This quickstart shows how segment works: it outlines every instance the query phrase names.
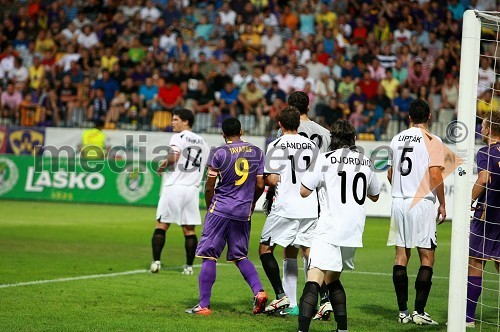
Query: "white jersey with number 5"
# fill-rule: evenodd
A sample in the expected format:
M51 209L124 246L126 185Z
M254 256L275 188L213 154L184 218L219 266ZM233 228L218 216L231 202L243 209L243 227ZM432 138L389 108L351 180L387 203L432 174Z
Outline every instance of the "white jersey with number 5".
M179 154L179 158L176 164L167 171L164 176L164 186L178 185L191 186L199 186L206 166L208 154L208 146L202 137L188 130L183 131L175 134L171 137L170 146L175 154Z
M321 154L303 177L302 185L312 191L318 189L319 202L321 210L316 229L316 238L336 246L351 247L362 247L362 236L366 219L365 202L368 195L375 196L379 194L380 188L370 159L356 150L344 149L339 149L330 152ZM316 194L311 192L311 196Z
M428 171L429 167L437 167L444 168L444 159L443 144L440 138L423 129L414 127L403 131L394 137L391 142L391 149L392 157L389 158L389 163L392 167L392 196L396 198L421 198L430 199L435 202L436 198L435 193L431 189L430 175Z
M276 188L276 197L271 210L272 214L291 219L314 218L318 217L318 204L316 195L311 195L305 199L300 196L300 190L301 180L305 173L310 163L320 154L314 142L298 134L295 135L285 134L269 144L266 155L265 169L263 173L272 174L278 174L280 178Z

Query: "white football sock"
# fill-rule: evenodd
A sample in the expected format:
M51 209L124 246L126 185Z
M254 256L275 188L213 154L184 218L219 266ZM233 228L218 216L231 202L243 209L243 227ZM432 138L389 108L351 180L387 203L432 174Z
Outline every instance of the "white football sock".
M283 260L283 288L285 292L289 298L290 302L290 307L294 307L297 306L297 290L296 292L297 287L298 271L297 259L288 258Z

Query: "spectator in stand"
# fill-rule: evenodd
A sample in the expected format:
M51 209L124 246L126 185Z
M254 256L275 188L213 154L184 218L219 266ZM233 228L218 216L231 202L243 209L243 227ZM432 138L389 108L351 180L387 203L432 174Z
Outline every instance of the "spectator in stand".
M74 26L76 30L81 30L86 26L92 24L92 21L91 21L86 17L84 12L83 11L79 11L76 17L71 21ZM66 1L69 2L73 2L71 1Z
M356 84L352 79L352 75L348 74L347 75L343 77L341 82L339 83L337 91L339 100L342 103L347 103L352 93L354 93L355 88Z
M275 33L275 29L271 26L267 26L264 34L261 39L261 44L265 46L265 54L269 56L273 56L280 47L281 49L283 42L282 44L282 39L280 35Z
M480 64L480 68L478 72L478 77L477 94L478 96L482 94L491 87L495 84L495 76L496 78L495 72L491 67L491 62L489 58L485 57L481 57Z
M452 74L448 73L446 76L445 82L442 87L441 92L441 103L439 106L439 112L440 114L442 109L451 109L456 110L458 102L458 96L459 90L458 83L455 78Z
M363 76L363 78L359 81L358 85L361 87L361 91L365 94L367 99L371 99L376 95L379 83L373 77L372 79L371 73L369 70L365 70Z
M382 52L380 52L377 56L378 61L379 59L380 65L380 66L386 69L395 67L396 61L397 61L397 57L393 52L392 54L391 45L387 43L387 44L383 45L382 48Z
M165 85L159 88L158 99L159 104L163 110L171 113L175 110L183 105L183 99L182 92L180 88L170 77L165 80Z
M416 57L409 71L408 78L408 84L412 92L416 93L421 86L429 84L429 71L424 68L422 60L420 57Z
M380 141L381 135L385 130L384 125L384 119L385 115L382 107L378 106L374 100L367 100L365 109L363 114L365 117L365 121L366 123L365 127L360 129L363 133L371 133L375 136L375 140Z
M343 66L341 75L342 77L343 78L348 75L353 79L356 84L362 76L360 70L351 62L353 61L346 60L344 66Z
M379 60L376 58L374 58L371 63L372 64L368 65L368 69L372 78L378 82L379 82L385 78L386 73L385 68L381 66Z
M402 86L407 84L408 74L408 69L402 65L402 60L398 58L396 61L395 67L392 70L393 78L399 81L399 85Z
M105 97L104 88L96 88L94 98L90 102L87 109L87 120L95 122L100 121L104 122L106 118L107 114L109 110L107 101Z
M410 122L409 119L409 108L410 104L414 99L410 94L410 89L407 87L403 87L399 96L394 99L394 105L395 115L399 122L400 127L402 122L408 127Z
M215 99L214 92L208 88L204 80L198 80L198 89L194 91L189 92L186 97L186 108L190 109L195 113L209 113L215 117L216 114L215 109Z
M140 16L141 20L151 22L155 22L160 18L161 14L160 10L154 6L154 4L152 0L147 0L145 5L140 11Z
M237 117L237 110L239 91L232 82L226 82L224 89L220 91L220 101L219 108L222 114L229 114L233 117ZM223 121L218 121L221 122Z
M154 110L153 105L157 103L158 94L159 90L157 85L153 85L153 80L150 76L145 79L145 83L140 86L139 91L139 95L141 99L145 102L146 106L152 110Z
M256 115L258 123L263 123L263 111L265 104L264 94L257 87L255 81L251 80L241 91L239 94L238 99L242 105L244 115Z
M294 76L289 73L288 68L286 64L282 64L280 68L280 74L278 74L275 78L276 82L278 80L279 88L286 92L288 94L293 88Z
M77 39L77 43L81 46L87 49L91 49L98 46L99 42L98 36L97 35L93 30L92 26L89 24L83 27L82 32L82 33L78 35Z
M110 77L110 74L108 70L103 70L102 73L102 78L95 81L94 85L94 89L97 89L102 88L104 92L104 95L108 104L109 104L114 97L115 97L118 92L120 87L117 81Z
M384 89L388 98L392 101L395 97L397 92L400 85L400 83L397 79L393 77L393 71L391 68L387 68L386 71L386 77L382 80L380 84Z
M5 91L2 92L0 98L0 117L10 119L16 124L20 124L20 106L23 100L22 94L18 91L13 83L9 82L6 87Z
M278 81L274 80L273 79L271 87L267 90L267 91L264 96L266 104L265 110L269 113L269 109L275 104L276 99L281 99L285 104L286 102L286 93L281 89L279 87Z
M398 46L407 45L410 43L411 37L411 33L407 28L407 23L403 20L398 23L398 27L394 32L394 38Z
M367 99L366 95L363 93L361 87L358 85L356 85L354 91L349 97L348 102L349 108L351 112L355 112L355 105L359 104L360 103L365 103Z
M23 66L23 60L20 58L15 58L14 62L14 66L10 71L8 75L9 79L14 83L17 89L17 90L22 92L26 90L29 77L29 73L27 68Z
M69 121L72 117L74 107L77 100L78 95L78 91L76 87L72 84L70 75L64 75L61 86L57 90L57 95L59 99L61 108L60 109L60 116L61 120L65 121L65 124L68 125L70 121Z
M356 102L354 106L354 111L350 113L349 120L349 122L353 125L356 130L356 133L359 134L361 129L365 129L364 128L366 124L366 120L364 114L363 115L364 109L364 104L360 102Z
M330 98L328 105L322 109L322 113L318 115L320 119L319 121L324 127L329 128L338 120L345 120L346 116L344 110L338 103L337 98Z
M41 112L40 121L39 125L43 127L54 126L58 126L59 122L59 112L60 108L59 101L55 88L50 88L42 97L39 104L41 107Z

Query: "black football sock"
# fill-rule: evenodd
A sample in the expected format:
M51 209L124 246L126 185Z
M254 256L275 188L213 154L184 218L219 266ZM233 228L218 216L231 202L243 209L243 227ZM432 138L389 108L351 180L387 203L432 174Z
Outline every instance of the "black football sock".
M420 266L420 267L415 284L416 295L415 302L415 310L420 314L424 314L424 311L426 304L430 291L432 284L431 279L432 281L433 269L428 266Z
M263 268L276 294L276 297L279 298L284 292L282 284L282 281L280 277L280 273L279 266L273 254L271 253L265 253L260 256Z
M406 266L394 265L393 268L393 282L396 294L399 310L399 311L403 312L408 310L407 304L408 298L408 281L407 270Z
M186 260L186 265L188 266L192 266L195 256L196 249L198 244L197 237L196 235L187 235L186 237L185 235L185 240Z
M347 319L346 298L346 294L344 289L340 281L341 280L335 280L327 285L328 290L329 294L329 298L332 305L333 310L335 319L337 323L337 330L347 330Z
M329 302L328 293L328 289L325 282L322 283L320 290L320 305L322 305L327 302Z
M154 231L152 239L152 246L153 260L156 261L160 261L161 259L161 253L165 243L165 237L166 231L162 229L156 228Z
M319 284L316 282L308 281L305 285L302 296L300 299L299 308L299 315L298 319L299 327L299 331L304 332L308 332L313 314L317 304L318 298L318 292L320 288Z

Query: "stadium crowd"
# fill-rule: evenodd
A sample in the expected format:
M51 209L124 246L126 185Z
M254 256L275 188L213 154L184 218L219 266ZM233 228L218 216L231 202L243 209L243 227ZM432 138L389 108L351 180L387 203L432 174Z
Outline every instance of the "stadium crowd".
M225 117L237 116L249 133L270 135L277 127L277 115L286 104L286 95L294 90L306 91L311 101L312 117L328 128L336 119L350 119L362 139L379 140L393 123L398 124L396 130L408 124L408 106L416 96L428 101L438 118L445 113L453 115L457 104L462 14L467 9L498 10L496 0L392 0L287 1L283 0L215 1L163 0L57 0L1 0L3 19L0 23L0 78L2 91L0 101L0 124L30 126L90 127L97 120L105 121L107 129L169 130L173 111L184 106L196 113L195 131L217 131ZM488 86L495 84L495 72L492 61L485 57L481 61L478 96L486 108L497 101Z

